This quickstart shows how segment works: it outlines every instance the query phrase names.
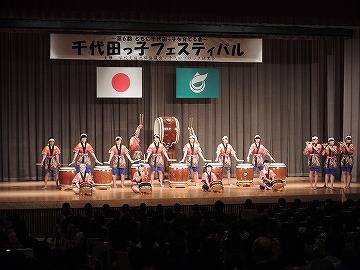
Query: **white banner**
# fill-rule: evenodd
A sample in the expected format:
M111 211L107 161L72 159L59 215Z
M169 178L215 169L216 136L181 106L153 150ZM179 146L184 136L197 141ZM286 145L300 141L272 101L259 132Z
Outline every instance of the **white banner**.
M142 98L142 67L97 67L97 98Z
M170 61L225 62L262 62L262 39L256 38L220 38L185 36L153 36L131 35L89 35L67 34L51 34L50 39L50 59L57 59L101 60L120 60L155 61Z

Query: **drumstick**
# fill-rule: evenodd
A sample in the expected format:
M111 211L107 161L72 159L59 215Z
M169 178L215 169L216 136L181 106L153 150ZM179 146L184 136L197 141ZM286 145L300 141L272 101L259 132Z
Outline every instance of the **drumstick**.
M40 163L36 163L36 166L42 166L42 164Z

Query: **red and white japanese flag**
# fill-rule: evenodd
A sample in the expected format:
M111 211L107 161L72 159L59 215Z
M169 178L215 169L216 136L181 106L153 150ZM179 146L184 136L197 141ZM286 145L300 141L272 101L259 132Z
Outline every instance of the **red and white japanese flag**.
M97 67L97 98L142 98L142 67Z

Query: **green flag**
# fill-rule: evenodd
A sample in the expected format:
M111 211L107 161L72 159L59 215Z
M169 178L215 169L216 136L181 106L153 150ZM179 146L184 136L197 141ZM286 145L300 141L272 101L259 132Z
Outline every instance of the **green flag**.
M219 98L220 88L220 73L219 69L195 68L176 68L176 98Z

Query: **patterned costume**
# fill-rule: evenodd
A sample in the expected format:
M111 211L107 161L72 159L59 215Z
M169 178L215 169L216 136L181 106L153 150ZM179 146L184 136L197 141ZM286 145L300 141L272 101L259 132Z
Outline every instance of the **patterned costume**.
M164 165L164 161L162 155L162 153L164 153L167 151L164 145L161 143L160 142L157 144L154 142L150 144L146 152L151 154L150 161L149 163L151 167L163 167Z
M259 143L259 144L254 143L250 146L249 153L253 156L252 159L252 165L255 167L262 167L264 161L263 156L268 155L270 154L268 150L263 145Z
M91 166L91 162L89 154L94 152L94 150L92 146L88 143L83 144L80 142L81 143L77 144L73 151L74 153L78 153L78 159L76 165L77 166L78 166L82 163L86 164L87 168Z
M325 166L325 170L326 169L336 170L337 166L337 160L336 155L339 154L340 154L340 152L337 146L334 145L330 147L329 145L327 146L326 146L322 154L326 156Z
M304 155L308 155L308 166L311 168L320 168L321 163L320 159L320 155L322 150L322 145L317 143L318 144L309 143L306 147L303 152Z
M217 155L219 155L219 160L223 165L224 168L230 168L231 166L231 161L230 157L235 155L236 153L232 146L230 144L226 144L222 143L218 145L217 150Z
M270 188L272 187L271 182L272 181L276 179L276 175L274 171L270 169L268 170L264 169L259 172L259 177L261 181L263 181L264 184ZM264 189L266 188L260 185L260 189Z
M45 171L50 171L48 170L54 171L52 170L57 170L60 168L60 164L57 159L56 156L58 156L62 153L61 152L58 146L55 145L54 144L52 148L50 145L46 145L42 151L42 156L46 155L45 164Z
M84 183L89 183L92 191L95 191L96 189L94 185L94 181L93 181L91 173L84 172L84 175L82 172L78 172L80 173L77 173L72 182L75 186L76 185L73 189L74 193L78 194L80 191L81 185Z
M132 136L130 139L129 147L132 153L132 159L134 160L138 160L143 158L143 154L141 150L140 141L140 139L136 136Z
M120 145L120 147L116 146L118 145L116 144L110 148L108 152L109 154L113 154L113 158L112 168L126 168L126 164L125 155L128 154L129 154L129 150L124 145Z
M195 143L192 145L189 143L188 143L184 146L183 151L184 152L186 152L186 161L188 166L191 167L198 167L199 161L199 153L203 152L202 151L202 150L199 145L200 144Z
M343 144L340 149L342 155L341 162L341 167L344 168L352 168L353 166L353 160L354 160L353 156L355 149L354 144L352 143L345 143L347 144Z

